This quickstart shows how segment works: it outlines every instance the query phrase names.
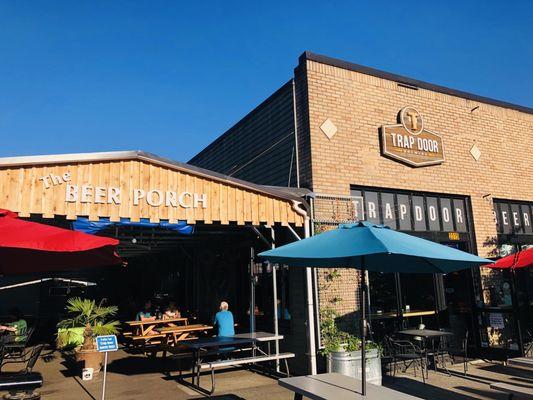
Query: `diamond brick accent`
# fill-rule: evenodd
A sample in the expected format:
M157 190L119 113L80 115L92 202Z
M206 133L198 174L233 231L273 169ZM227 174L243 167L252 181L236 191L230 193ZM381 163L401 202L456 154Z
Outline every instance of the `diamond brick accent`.
M471 148L470 151L470 153L475 160L477 161L480 159L481 155L481 151L475 143Z
M333 136L337 133L338 129L337 128L332 121L328 118L321 124L320 128L325 135L331 140Z

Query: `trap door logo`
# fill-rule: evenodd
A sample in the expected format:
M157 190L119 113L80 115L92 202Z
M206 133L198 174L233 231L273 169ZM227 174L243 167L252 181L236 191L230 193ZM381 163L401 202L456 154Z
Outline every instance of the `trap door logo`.
M414 107L405 107L399 113L399 124L389 125L385 125L381 127L381 150L383 155L414 167L434 165L443 163L445 160L443 139L439 134L425 129L423 117Z

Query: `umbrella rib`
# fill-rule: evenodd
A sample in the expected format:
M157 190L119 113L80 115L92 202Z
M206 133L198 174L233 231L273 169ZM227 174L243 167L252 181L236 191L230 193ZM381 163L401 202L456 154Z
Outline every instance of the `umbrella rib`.
M424 257L421 257L422 261L423 260L431 266L437 271L433 273L444 273L441 269L437 267L434 263L430 261L431 260Z
M368 229L368 230L373 236L376 241L380 243L384 250L388 253L392 254L387 247L380 238L378 238L375 234L372 229ZM380 229L382 229L381 227ZM375 254L374 252L373 254Z

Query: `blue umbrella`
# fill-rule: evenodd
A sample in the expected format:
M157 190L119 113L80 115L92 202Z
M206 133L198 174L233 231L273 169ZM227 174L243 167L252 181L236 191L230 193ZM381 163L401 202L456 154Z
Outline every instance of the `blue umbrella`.
M296 242L292 243L258 254L270 262L302 267L339 267L360 269L362 278L366 270L380 272L435 273L447 273L492 263L491 261L450 247L393 230L386 226L361 221L354 223L341 225L336 229ZM365 353L365 336L366 331L365 310L366 283L365 279L361 279L361 331L362 395L366 394Z

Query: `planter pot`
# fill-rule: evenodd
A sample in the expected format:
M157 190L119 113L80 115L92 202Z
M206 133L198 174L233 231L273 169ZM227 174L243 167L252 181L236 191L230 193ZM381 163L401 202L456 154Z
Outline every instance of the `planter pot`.
M328 372L334 372L361 379L361 351L351 352L339 351L328 354L327 359L327 368ZM381 366L381 360L377 349L370 349L366 351L366 379L368 383L374 384L380 386L382 381Z
M101 369L103 365L104 361L104 353L96 350L85 350L81 349L76 352L76 361L84 361L84 368L93 368L94 373L98 373Z

